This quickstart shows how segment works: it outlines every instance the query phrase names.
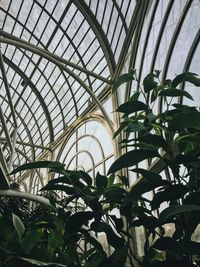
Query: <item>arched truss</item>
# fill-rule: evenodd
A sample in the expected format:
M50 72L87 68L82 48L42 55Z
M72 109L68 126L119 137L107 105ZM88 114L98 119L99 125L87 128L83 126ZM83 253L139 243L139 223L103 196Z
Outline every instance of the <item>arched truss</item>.
M93 114L84 117L84 119L81 119L74 124L68 131L63 138L60 143L55 145L54 150L54 159L63 163L67 169L75 170L76 169L85 171L91 175L95 182L95 177L98 171L102 174L106 175L107 168L114 158L114 151L116 151L116 143L112 140L113 133L110 129L104 118L101 114ZM34 192L34 183L39 188L41 188L41 182L38 178L37 174L34 174L30 180L30 185L29 192ZM42 180L44 184L46 182ZM25 179L28 177L24 177Z
M147 5L142 18L141 19L141 23L137 25L136 32L137 30L137 38L134 39L132 54L129 63L129 68L135 68L137 71L138 79L142 81L145 75L155 69L162 70L162 79L171 78L175 75L183 71L189 71L193 60L197 59L199 54L194 52L198 50L200 22L199 16L200 6L199 1L194 0L182 1L172 1L174 0L164 1L156 0L151 2L151 5ZM199 65L195 64L193 71L199 74ZM131 89L129 85L125 98L129 97ZM160 108L162 106L160 102Z
M1 106L0 115L2 128L0 138L2 149L0 149L1 167L6 175L12 167L29 161L26 156L32 160L40 158L52 158L59 143L64 142L72 129L84 121L92 111L100 110L111 134L118 126L119 120L118 113L113 113L113 124L102 103L111 95L111 82L121 73L131 68L137 69L138 77L141 82L145 75L154 69L163 70L162 79L173 76L185 70L192 71L199 74L199 41L200 37L199 24L200 4L198 0L154 0L150 1L142 0L97 0L93 1L63 0L54 1L48 0L2 0L0 6L0 14L1 72L0 81L1 93L0 102ZM131 90L135 90L135 85L130 84L118 94L116 93L112 96L113 110L118 106L118 102L122 102L129 97ZM120 153L114 143L114 153L117 157ZM193 90L186 83L181 89ZM30 188L35 178L33 174L31 178ZM158 109L162 109L162 101L158 105ZM198 105L199 95L194 99ZM64 151L61 147L61 152L55 152L61 155ZM77 150L76 159L81 152Z
M91 172L91 176L94 178L97 171L101 165L101 173L105 175L106 173L106 161L114 157L113 151L115 150L113 146L112 135L109 131L108 125L106 128L105 122L101 116L97 115L93 115L81 122L71 131L62 144L56 159L66 164L66 167L72 169L84 169L87 173ZM82 153L88 156L80 157Z

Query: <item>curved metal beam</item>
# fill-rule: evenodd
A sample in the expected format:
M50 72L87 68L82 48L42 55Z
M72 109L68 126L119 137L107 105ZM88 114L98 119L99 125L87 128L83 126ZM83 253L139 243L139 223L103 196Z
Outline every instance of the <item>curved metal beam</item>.
M68 169L70 165L74 158L76 158L79 154L84 153L88 155L92 163L92 165L93 169L92 167L93 173L93 178L95 178L95 163L93 158L91 154L91 153L86 150L80 150L76 153L75 153L69 162L66 168ZM66 160L66 156L65 159L63 160Z
M49 128L50 142L53 142L54 138L54 134L53 127L51 120L51 118L47 107L43 99L40 94L40 92L36 89L34 85L22 71L11 61L6 57L4 55L4 61L16 71L29 85L31 89L32 89L40 103L44 111L44 113L46 117L48 124ZM16 101L15 105L15 107L17 103Z
M151 72L153 72L154 67L157 56L159 49L162 37L164 33L164 30L166 26L169 16L170 13L173 5L174 4L174 0L171 0L168 5L163 19L162 22L158 36L155 47L154 46L154 51L151 64L150 71Z
M76 100L74 95L70 84L68 80L64 71L62 69L61 71L66 80L66 82L69 88L72 98L73 101L76 114L77 118L78 116L78 109L76 104Z
M50 206L52 206L49 201L49 200L43 197L36 195L28 193L17 191L9 189L7 190L0 190L0 196L9 197L16 197L29 200L32 201L42 204Z
M12 99L9 87L9 83L8 82L6 73L5 69L4 62L1 51L1 48L0 51L0 66L3 79L4 85L5 87L8 100L12 115L15 128L17 129L18 127L17 118L16 120L15 110L14 108Z
M34 45L31 45L31 47L28 43L20 42L6 38L2 37L0 37L0 42L20 47L27 50L37 54L43 57L57 65L63 70L65 71L77 81L87 92L92 98L102 113L110 127L114 132L113 124L112 126L112 124L106 111L101 103L98 98L90 89L74 72L64 65L58 60L51 56L50 54Z
M9 43L6 40L6 42L3 41L3 38L0 37L0 42L14 45L15 46L17 46L22 47L22 48L27 45L29 47L23 48L25 49L31 51L31 49L36 50L38 51L32 52L42 56L39 52L44 53L48 56L57 61L71 67L80 71L86 74L104 82L110 84L111 82L111 81L97 74L78 65L60 57L48 51L36 46L10 34L5 32L2 30L0 30L0 36L2 36L6 39L5 40L9 39L13 42ZM18 45L17 44L18 42ZM21 43L21 46L20 45Z
M149 39L152 27L156 12L159 4L159 0L156 0L154 5L153 10L151 14L150 20L148 26L147 32L144 43L143 47L142 54L140 62L140 65L138 73L138 86L137 90L139 88L139 84L141 79L143 67L144 60L145 58L145 54L146 52Z
M68 150L68 151L65 156L65 158L67 157L70 152L70 151L72 148L76 143L78 141L86 137L90 137L91 139L95 140L95 142L99 145L102 156L103 159L105 156L103 149L103 148L100 142L94 135L89 134L85 134L80 136L72 143L72 144ZM64 147L65 145L66 147L66 143L67 143L66 141L63 145ZM63 146L63 150L64 150L64 148Z
M103 51L108 64L111 75L112 76L116 68L116 65L113 53L110 46L107 38L102 28L96 18L88 7L86 3L84 1L74 0L73 1L76 6L86 19L93 30L100 44Z
M162 79L163 81L166 77L167 73L171 58L174 48L180 32L183 24L187 15L189 9L192 3L192 0L188 0L186 4L178 22L175 30L172 37L168 51L166 58L165 64L163 68L163 72Z
M194 39L188 54L183 70L185 72L189 70L193 57L200 42L200 31L199 29ZM181 90L184 90L185 86L185 82L183 82L180 87ZM182 102L183 96L182 98L181 96L179 101Z
M124 15L123 17L121 6L120 8L116 0L113 0L113 3L118 12L119 16L121 19L123 23L124 29L126 33L128 32L128 28L126 22ZM123 1L121 4L122 7L123 3ZM129 1L129 5L130 4L130 0ZM129 0L127 0L125 0L127 1Z
M5 160L5 158L1 147L1 143L0 146L0 188L3 189L8 189L10 186L10 182L8 178L7 179L8 175L8 171L9 173L8 169L7 164Z
M177 24L171 40L167 54L165 62L163 69L161 81L165 80L167 73L170 62L174 48L178 38L180 32L182 28L182 26L188 13L188 11L192 3L192 0L188 0L186 4L185 5L178 22ZM162 111L162 104L163 100L164 99L160 98L159 109L160 114Z
M24 127L27 133L28 139L29 137L30 146L33 146L32 138L30 132L28 128L24 122L24 121L21 116L17 111L15 111L17 115L17 116L20 120ZM33 159L35 159L35 152L33 148L32 147L32 151ZM2 96L0 96L3 100L7 102L7 100ZM11 125L12 124L9 118L7 116L6 121L10 121ZM20 143L17 141L16 139L16 143ZM19 136L21 140L22 141L21 137ZM1 141L1 137L0 139ZM7 143L7 140L6 141Z
M85 134L80 136L72 143L72 144L68 150L68 151L65 156L65 160L66 159L70 152L70 151L75 144L76 146L77 141L78 141L86 137L88 137L94 140L95 140L95 141L98 145L100 149L101 153L102 159L105 159L105 155L102 145L98 139L93 135L89 134ZM62 147L59 152L59 158L58 156L56 160L59 161L60 158L62 154L61 153L61 149L63 153L63 149L64 150L67 143L67 140L65 140L65 141L62 145ZM105 173L106 171L105 162L103 162L104 172Z
M70 45L72 45L72 46L76 52L79 58L79 60L77 63L77 65L80 61L83 66L85 70L86 68L86 66L82 58L83 58L84 54L81 56L77 48L79 47L81 42L80 42L78 46L75 46L74 42L73 44L73 38L71 39L61 25L63 20L67 13L72 3L73 2L68 2L68 3L63 12L58 22L48 11L44 9L44 11L49 17L50 18L55 22L56 26L53 31L53 32L46 45L44 45L44 48L47 49L50 43L50 40L52 40L56 33L59 28L63 33L63 37L59 40L61 41L62 40L64 36L69 40ZM41 7L43 10L44 6L36 0L37 5ZM91 86L91 83L89 75L86 74L89 83ZM65 49L62 55L64 54L67 49L69 45L68 45ZM55 51L59 45L59 43L58 43L54 50ZM70 60L72 58L75 52L70 56ZM57 5L56 3L55 7ZM52 12L53 14L53 11Z
M59 100L55 91L53 90L51 90L53 95L54 95L54 99L55 98L60 109L61 117L62 115L63 124L64 126L64 116L62 108ZM48 80L45 75L43 75L41 70L42 69L38 68L37 69L40 74L40 77L37 79L39 80L41 76L43 77L46 82L46 84L50 85L49 86L49 87L53 87ZM28 55L25 55L34 66L35 62L32 59L32 55L30 58ZM38 80L37 83L34 84L34 87L37 88L37 86ZM21 70L20 69L17 65L15 65L17 69ZM29 79L27 76L27 80L29 81L31 80L29 76ZM18 49L23 53L23 52L19 47ZM23 72L24 73L26 72L26 68ZM9 59L7 59L11 61L9 62L13 62Z
M193 57L198 46L200 42L200 31L199 29L194 39L188 54L183 70L184 71L188 71L190 67Z
M138 46L141 34L144 21L147 9L149 4L153 3L148 1L142 1L142 0L137 2L137 10L138 14L135 14L137 20L132 22L134 26L135 32L135 38L133 38L133 41L131 54L129 64L129 69L134 68L135 68L136 54L137 56ZM125 98L124 101L127 101L130 95L130 88L131 90L130 83L129 82L126 88ZM132 40L133 35L133 31L130 37L131 39Z
M55 149L61 144L62 146L58 153L57 158L58 159L60 158L63 151L64 147L76 130L78 128L83 125L83 124L92 120L93 121L95 121L101 124L107 131L111 138L111 142L113 146L113 149L115 157L117 157L116 145L115 140L112 139L112 137L114 133L110 128L107 123L104 119L102 115L93 113L94 114L90 114L82 118L80 118L66 130L66 131L55 143L53 147Z

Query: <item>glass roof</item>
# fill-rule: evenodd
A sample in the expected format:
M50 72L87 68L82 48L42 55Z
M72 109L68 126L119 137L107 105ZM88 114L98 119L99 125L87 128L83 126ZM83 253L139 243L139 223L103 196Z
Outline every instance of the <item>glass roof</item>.
M14 165L19 165L28 159L32 161L39 156L44 149L48 149L51 143L85 111L93 100L90 94L85 90L76 77L82 80L94 95L100 95L114 73L130 24L135 4L134 0L108 1L48 0L44 1L20 0L3 0L0 4L0 25L2 38L8 39L8 43L1 41L1 49L2 57L17 122L17 143L16 148L18 152L14 160ZM12 138L13 132L16 127L2 76L0 78L2 111L6 121L8 131ZM45 50L61 58L74 64L67 68L74 73L74 77L54 63L33 50L35 46ZM4 151L7 162L10 154L9 148L5 147ZM1 133L2 142L7 138L4 129ZM33 44L34 46L24 48L24 44ZM95 77L99 75L100 79ZM92 73L97 75L90 75Z
M110 129L112 143L112 133L117 127L118 119L109 113L128 98L131 91L136 89L134 83L124 88L110 99L111 91L111 82L121 73L133 68L137 69L138 79L142 81L145 75L154 69L162 70L162 79L173 76L183 71L191 71L199 74L199 68L200 56L199 51L200 29L200 4L199 0L154 0L150 1L142 0L0 0L0 41L1 47L0 62L0 161L2 170L5 174L18 165L41 158L56 159L56 146L72 127L80 127L79 122L88 114L98 111L102 114ZM186 84L186 89L194 93L195 104L199 105L199 93ZM112 110L108 110L104 101L109 101ZM157 108L161 109L158 104Z

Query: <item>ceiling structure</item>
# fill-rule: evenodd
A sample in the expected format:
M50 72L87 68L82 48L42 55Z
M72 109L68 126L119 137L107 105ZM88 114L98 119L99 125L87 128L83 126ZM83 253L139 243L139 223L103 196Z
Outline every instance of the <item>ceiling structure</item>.
M138 69L138 76L141 80L148 73L154 69L163 69L163 78L177 74L184 70L191 70L199 74L199 42L200 34L199 29L200 21L199 17L200 5L199 0L150 0L44 0L0 0L0 41L1 45L0 64L1 69L0 80L0 153L1 167L5 176L13 168L27 162L31 162L41 158L55 159L63 161L67 160L66 146L70 139L76 134L75 140L69 148L77 144L74 154L68 160L68 165L76 158L73 168L77 165L82 169L84 164L79 164L80 159L80 140L96 135L97 129L90 123L92 119L103 126L103 120L110 136L109 144L103 144L111 149L105 155L102 143L98 146L103 155L101 159L93 160L92 152L88 152L88 141L85 142L87 148L81 150L90 158L93 167L84 168L88 173L102 164L104 172L106 172L105 160L113 159L113 152L117 157L117 149L112 140L112 134L118 125L119 119L116 114L110 115L111 111L127 98L134 87L130 85L116 95L111 96L111 83L119 74L133 68ZM32 181L25 190L30 191L35 187L37 183L32 176ZM93 127L94 131L90 131L89 127ZM97 144L98 140L91 138ZM18 181L24 181L22 176ZM87 126L87 130L82 129Z

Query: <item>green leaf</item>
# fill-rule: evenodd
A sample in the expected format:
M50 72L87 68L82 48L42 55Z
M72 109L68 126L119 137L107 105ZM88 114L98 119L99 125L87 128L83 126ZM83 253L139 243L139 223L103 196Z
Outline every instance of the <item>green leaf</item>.
M179 165L180 164L186 165L190 164L195 161L195 158L197 161L197 158L193 157L195 156L192 156L185 154L178 154L175 159L175 163Z
M105 233L107 237L108 243L115 248L119 248L123 247L124 243L122 238L117 235L113 230L111 226L103 222L98 223L93 222L91 225L91 229L96 232L98 233L101 232L105 232Z
M158 83L153 79L157 76L153 73L148 74L145 78L144 77L143 84L145 93L149 92L150 91L156 87L157 87Z
M95 267L124 267L125 265L126 259L128 254L128 250L127 246L124 246L118 249L115 249L115 250L111 256L103 261ZM92 267L94 266L89 266Z
M18 235L19 240L21 240L22 237L25 231L25 227L23 223L19 217L13 213L12 212L12 216L13 224L15 228Z
M186 91L177 89L175 88L170 88L168 89L167 89L160 91L159 96L164 96L175 97L184 96L192 100L193 100L192 96Z
M177 142L181 142L192 143L199 146L200 144L200 137L198 136L188 135L184 135L186 136L179 136L176 140Z
M94 218L94 213L90 211L86 211L82 212L77 212L74 214L68 219L67 226L68 231L76 232L81 226L87 223L88 223L88 221Z
M126 192L124 189L116 186L112 186L108 188L107 188L104 194L106 202L115 204L116 203L121 203L125 197L127 193Z
M189 111L192 112L190 111L197 112L197 110L195 106L190 106L176 103L174 104L172 104L172 106L181 111L184 111L187 112Z
M12 242L13 238L17 239L16 238L16 231L12 221L7 217L9 216L0 216L0 239L1 241Z
M76 189L74 187L66 186L67 185L53 184L49 183L40 190L42 191L55 190L64 191L66 194L71 195L76 194Z
M199 255L200 253L200 243L192 241L188 241L184 240L181 239L177 241L176 239L169 237L162 237L158 239L157 239L153 246L155 248L159 250L165 250L163 251L169 250L175 253L190 255Z
M140 111L146 110L148 109L147 105L140 101L136 101L138 100L134 101L129 101L119 106L116 111L118 112L125 113L127 115L128 115L135 112Z
M57 267L65 267L67 266L62 264L49 262L44 262L37 260L28 258L16 257L11 257L7 259L4 264L5 264L5 267L13 267L11 266L20 267L31 267L40 266Z
M186 128L192 128L200 130L200 112L180 112L182 113L175 114L172 121L169 122L169 129L172 131L178 130Z
M136 220L135 220L131 223L130 224L131 227L138 227L143 226L150 231L153 232L158 225L158 219L156 217L152 216L145 216L141 218L140 218Z
M126 132L130 133L131 132L135 132L144 131L145 129L145 127L143 123L136 121L132 121L134 122L130 122L128 125Z
M124 246L120 248L115 250L111 256L110 259L113 263L114 267L120 267L125 266L126 259L128 255L128 247L126 246Z
M42 231L36 230L38 231L34 230L30 230L32 231L26 232L26 233L22 240L21 241L22 248L27 255L30 253L33 248L38 242L41 239L42 235Z
M121 181L125 186L129 186L129 179L125 176L118 176Z
M113 186L114 184L115 179L115 175L113 174L111 174L108 178L108 182L107 187Z
M134 80L134 78L135 70L131 69L129 73L123 74L122 75L118 77L116 81L115 82L114 80L113 87L112 91L115 92L117 88L123 84L128 82Z
M70 243L69 243L67 247L64 251L64 261L66 265L64 266L67 267L73 267L71 266L75 267L75 266L79 267L80 265L77 266L77 262L79 261L78 256L77 248L72 239Z
M152 180L157 181L155 180L160 181L162 180L162 177L157 173L147 170L141 168L137 168L132 170L133 172L141 174L143 177L144 178L148 179L154 181Z
M198 205L190 205L184 204L186 205L181 205L171 206L162 211L159 218L159 224L162 225L167 222L168 222L168 220L173 218L177 215L187 213L189 213L193 211L200 211L200 206Z
M169 124L170 131L171 130L177 130L187 128L193 128L199 130L200 130L200 112L182 112L174 115L173 119Z
M89 258L89 262L90 264L90 259L93 258L93 255L96 254L96 249L94 248L92 248L86 251L83 252L85 253L80 256L80 261L82 261L80 262L85 261ZM84 267L88 267L86 266L90 267L88 266L94 266L89 264L87 265L86 263Z
M150 144L154 146L156 148L162 147L165 151L169 149L169 144L167 142L162 136L154 134L145 134L147 135L143 135L143 136L138 138L137 141L142 142L146 142L144 143Z
M183 82L187 82L186 81L191 83L198 87L200 87L200 78L195 77L197 76L197 74L189 72L186 72L182 73L177 76L176 77L172 82L172 86L174 87L178 87L176 86Z
M79 171L80 175L80 178L84 181L85 181L88 186L91 186L92 185L92 181L93 181L89 174L83 171Z
M108 172L108 174L110 174L122 169L123 168L129 167L133 166L142 161L146 159L157 157L159 157L159 155L157 151L150 151L142 149L138 149L140 150L136 150L130 151L128 152L123 155L112 164Z
M137 169L132 171L139 173L140 173L144 176L140 178L133 184L131 189L127 197L129 198L127 199L132 199L132 200L136 199L141 196L141 195L158 187L169 184L169 181L165 180L162 180L161 176L155 173L141 169Z
M84 229L80 229L80 232L84 234L86 244L88 244L88 243L92 245L95 249L103 254L105 253L103 249L102 245L95 237L90 235L89 231Z
M158 91L155 89L154 88L151 94L150 103L153 103L156 99L158 96Z
M60 183L69 184L71 185L71 181L69 177L66 175L65 176L61 176L57 178L53 179L49 181L48 180L48 185L56 185Z
M134 101L138 100L139 96L140 96L140 92L138 91L136 91L130 98L129 100L132 101Z
M96 184L97 190L100 194L103 193L103 192L106 187L108 182L108 178L106 176L102 175L98 172L96 176Z
M64 240L61 234L62 233L60 233L55 229L50 229L48 235L48 246L49 248L58 249L59 247L61 250L64 244Z
M190 193L189 196L188 194L184 200L184 204L190 204L199 205L200 207L200 192L192 192L194 193Z
M64 167L65 165L59 162L55 161L36 161L38 162L33 162L24 164L20 166L14 170L10 173L12 175L25 170L29 170L39 168L51 168L60 170L64 170Z
M101 253L95 253L93 254L89 257L87 262L84 265L84 267L98 267L100 263L101 264L106 259L106 255L105 255ZM84 256L86 254L85 252Z
M134 206L131 210L131 214L135 217L140 217L138 218L145 217L148 213L148 215L152 215L151 214L150 210L149 210L146 208L142 206Z
M88 205L91 209L93 212L93 219L94 217L96 221L99 221L101 219L102 213L102 207L100 202L96 196L93 196L88 195L84 196L83 200L85 201L86 205Z
M115 136L118 136L127 125L129 123L125 122L122 122L120 126L114 134L113 137L113 139L117 137Z
M114 215L109 215L109 217L111 217L115 224L117 232L121 232L124 226L124 223L122 218L118 218Z
M159 207L162 202L175 200L180 198L184 196L189 190L190 189L186 186L181 184L175 184L177 185L172 185L168 187L162 191L155 194L153 199L151 203L151 205L152 209L156 209L159 208Z
M153 72L155 75L155 77L159 78L161 71L159 70L154 70Z
M1 263L1 259L3 259L4 257L4 259L9 257L12 256L13 256L13 251L8 250L2 247L0 247L0 262ZM1 267L3 266L0 264L0 266ZM2 240L1 241L2 243Z

